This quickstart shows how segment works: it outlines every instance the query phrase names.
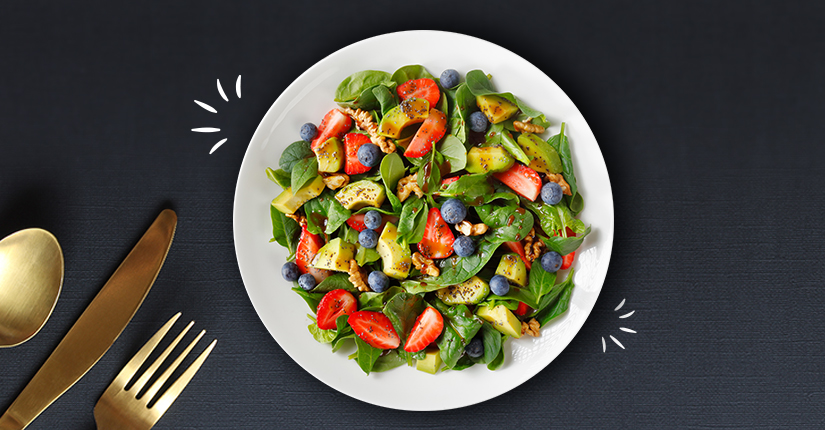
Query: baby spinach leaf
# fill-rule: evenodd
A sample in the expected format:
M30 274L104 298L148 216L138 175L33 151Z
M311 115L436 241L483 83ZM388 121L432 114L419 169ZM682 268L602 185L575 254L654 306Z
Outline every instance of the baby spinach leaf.
M426 69L424 66L418 65L408 65L400 68L393 73L391 78L397 85L401 85L410 80L424 78L435 79Z
M364 70L355 73L344 79L339 85L335 92L334 101L339 103L346 102L356 102L363 92L370 89L375 86L383 84L388 86L393 84L390 74L382 71Z
M407 362L405 358L400 356L397 351L392 351L388 353L379 357L376 361L372 369L372 372L382 372L393 369L399 367Z
M499 351L497 356L487 365L488 369L492 371L496 370L503 365L505 358L504 349L503 345L508 337L509 336L501 334L501 341L502 347Z
M449 324L446 324L441 335L436 343L440 351L440 356L447 369L452 369L457 363L464 351L465 344L463 340L458 334L453 326Z
M523 150L518 144L509 131L504 130L500 134L501 140L501 145L517 160L526 165L530 165L530 159Z
M502 346L501 342L502 338L501 334L488 322L485 321L482 327L481 332L482 340L484 348L484 352L482 356L474 360L478 362L478 363L485 364L492 362L499 354Z
M426 308L426 304L420 296L403 292L394 296L384 307L383 312L391 321L397 334L401 340L402 345L404 343L416 319Z
M405 176L406 169L400 156L396 151L385 156L382 160L379 168L381 177L387 192L387 197L393 208L396 212L400 211L402 207L400 201L395 193L396 187L399 180Z
M476 364L476 363L473 359L466 355L462 355L459 359L456 364L451 370L457 371L464 370Z
M369 375L378 359L384 350L377 348L371 346L361 339L360 337L356 336L355 341L357 346L356 361L361 369L368 375Z
M319 283L315 288L310 291L313 293L326 293L338 289L343 289L348 291L357 293L358 291L349 280L347 274L341 273L337 273L328 277Z
M566 312L568 310L574 286L572 279L574 270L571 270L566 280L560 285L564 284L564 289L562 290L557 302L553 306L545 308L536 315L536 319L542 327L552 320Z
M426 219L427 205L423 199L408 198L403 206L398 224L398 242L406 241L408 243L413 243L422 240L411 240L417 237L420 229L418 225L423 217L423 223L426 224ZM421 234L423 238L423 230Z
M291 188L295 194L305 185L316 178L318 175L318 165L317 158L312 157L310 158L302 159L295 163L291 175Z
M540 301L537 307L535 307L536 313L540 312L550 306L554 304L559 296L564 290L568 286L568 281L563 281L562 283L556 284L550 289L548 293L541 297Z
M301 229L299 224L292 219L287 217L277 209L270 205L272 225L273 225L273 239L290 251L290 258L296 251L298 239L297 236Z
M266 170L267 176L270 180L281 186L281 188L285 190L291 186L291 174L281 169L274 170L274 169L268 167Z
M302 297L310 308L312 312L317 312L318 305L325 293L316 293L308 292L302 289L297 287L293 287L292 290Z
M376 307L383 309L386 303L396 295L405 291L397 286L393 286L380 293L372 292L372 291L361 293L358 298L358 309L361 310L367 307Z
M442 141L438 150L450 164L450 173L457 172L465 168L467 160L467 153L463 143L457 138L451 134L445 137L443 141Z
M310 147L310 143L302 140L300 140L289 145L282 154L279 163L279 167L286 172L292 172L293 166L298 162L307 158L314 157L316 156Z
M576 178L574 172L573 162L568 139L565 135L565 123L562 123L561 130L559 134L551 137L547 142L556 150L560 157L562 164L563 171L562 173L565 180L568 183L573 199L578 193Z
M400 357L406 361L409 366L413 366L413 360L421 360L425 359L426 355L426 349L418 352L407 352L403 350L403 345L395 350Z
M487 175L481 174L470 174L466 175L462 175L458 180L447 185L439 194L443 197L454 197L459 199L468 204L478 204L477 200L485 198L485 196L493 194L493 188L487 180Z
M432 148L429 157L421 157L424 158L428 158L428 162L423 165L419 171L416 178L418 185L425 194L430 195L439 190L441 180L440 167L444 160L443 156L434 148Z
M359 242L358 241L359 232L353 229L346 225L343 225L340 230L338 235L343 241L354 244Z
M518 106L521 111L528 116L534 118L539 118L543 122L545 121L544 116L541 112L531 108L519 99L514 96L510 93L496 93L488 77L480 70L474 70L467 73L465 79L470 91L474 96L495 95L503 97Z
M387 112L399 104L395 96L388 86L382 85L378 85L371 90L375 98L380 105L381 111L382 116L386 115Z
M367 248L363 246L359 246L358 250L357 250L355 259L358 265L363 267L365 265L377 261L381 257L375 249Z
M336 320L336 333L335 337L331 340L332 347L332 351L335 352L343 346L345 340L354 338L355 336L353 329L349 325L347 321L348 319L348 315L340 315Z
M529 274L528 290L539 300L546 294L552 290L555 284L556 276L555 272L550 273L544 270L541 264L533 264Z
M536 308L540 305L535 295L528 289L523 288L515 286L511 286L511 287L505 296L502 297L505 299L510 299L509 303L505 306L511 309L513 304L517 307L519 302L523 302L532 308ZM513 303L514 301L517 303Z
M467 257L459 257L455 255L440 261L441 269L439 277L426 277L419 281L411 280L402 281L402 287L409 292L413 293L417 293L436 290L445 286L458 284L467 280L479 272L487 263L492 257L494 252L504 241L498 241L492 242L484 237L477 244L477 249L475 253Z
M483 223L487 225L492 230L485 235L488 240L501 242L512 241L519 241L526 237L533 227L534 219L531 213L514 205L501 206L488 204L484 205L476 206L475 209Z
M307 230L313 234L322 234L325 228L324 224L327 219L330 201L334 199L334 194L330 189L325 189L320 196L317 197L308 201L304 205L304 209L306 214L307 224Z
M453 90L449 90L445 92L450 102L450 110L448 118L449 129L462 143L466 143L468 135L468 131L466 126L469 116L476 107L475 97L469 90L466 83L462 83Z
M327 212L327 219L328 217L325 233L332 234L351 217L351 211L344 207L333 197L328 200L329 204Z
M486 146L493 146L501 144L502 136L504 129L503 123L491 124L485 136Z
M314 322L308 326L308 329L312 335L315 340L320 343L331 343L336 336L338 330L326 330L320 329L315 321L314 316L308 314L307 316Z
M483 321L469 310L465 304L451 306L447 305L437 298L433 298L432 303L434 306L442 315L445 319L445 322L451 325L462 339L464 344L469 343L482 327Z
M583 197L580 192L577 192L572 198L568 196L564 196L564 200L574 217L579 215L584 208L584 202Z
M557 252L563 256L568 254L578 249L584 239L590 232L591 228L588 226L582 234L572 237L553 236L548 238L539 236L549 249Z

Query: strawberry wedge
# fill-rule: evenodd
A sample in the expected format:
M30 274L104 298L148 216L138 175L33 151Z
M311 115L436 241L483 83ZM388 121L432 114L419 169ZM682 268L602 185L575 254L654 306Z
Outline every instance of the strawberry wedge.
M302 274L311 273L318 283L331 275L331 271L309 267L309 265L312 261L317 253L324 244L323 239L318 235L311 233L303 226L296 252L296 263L299 269Z
M365 214L354 214L346 221L347 225L360 233L362 231L366 229L364 222ZM382 214L382 223L377 231L379 232L383 231L383 229L387 222L391 222L396 226L399 218L395 216Z
M512 190L530 200L534 202L539 195L542 185L541 179L537 172L529 167L516 163L507 171L493 174L494 177L512 189Z
M344 136L345 155L345 173L349 175L364 173L370 170L370 167L363 165L358 159L357 153L359 148L363 145L371 142L369 136L359 133L349 133Z
M426 78L422 78L408 81L403 84L398 86L396 90L398 95L401 100L405 100L411 98L419 98L427 100L430 107L436 106L440 98L440 92L436 83L434 80Z
M453 252L452 246L455 239L454 235L445 221L444 221L438 208L431 208L428 213L423 239L417 245L420 253L430 259L435 258L440 259L449 257Z
M434 144L442 138L446 132L447 124L447 119L445 114L436 109L431 109L428 116L416 133L404 153L406 157L418 158L423 156L430 152Z
M352 126L352 119L337 109L333 109L326 114L318 127L318 134L311 144L311 148L314 152L320 144L333 137L341 139Z

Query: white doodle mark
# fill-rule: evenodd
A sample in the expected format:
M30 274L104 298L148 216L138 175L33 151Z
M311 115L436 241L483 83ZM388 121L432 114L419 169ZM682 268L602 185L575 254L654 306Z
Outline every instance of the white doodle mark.
M236 81L236 93L239 99L241 98L241 75L239 75Z
M217 88L219 92L219 93L224 100L224 101L228 102L229 101L224 91L220 82L220 79L217 79Z
M212 113L217 113L217 109L216 111L214 108L207 104L199 101L198 100L194 100L194 102L204 109Z
M222 131L218 128L212 127L202 127L198 128L193 128L191 131L201 133L212 133ZM212 113L217 113L217 110L208 104L205 103L198 100L194 100L195 103L203 109ZM229 100L221 84L220 79L217 79L217 88L220 95L227 103ZM228 138L223 138L211 147L209 154L213 153L226 142L228 141ZM239 75L236 80L235 88L238 98L241 99L241 75Z
M211 154L228 140L226 137L215 144L210 151L209 154Z
M207 133L219 132L221 130L219 128L209 127L203 127L199 128L195 128L191 130L194 132L205 133Z
M609 337L620 347L623 349L625 349L625 348L614 336L610 335Z
M620 341L612 335L609 335L610 339L617 345L621 348L626 349ZM624 327L620 327L619 329L624 332L629 333L636 334L637 332L631 329ZM618 317L622 320L631 316L636 312L634 310L624 315ZM614 310L614 312L619 310L623 307L626 302L624 298ZM604 337L601 337L603 353L607 352L606 351L606 341Z

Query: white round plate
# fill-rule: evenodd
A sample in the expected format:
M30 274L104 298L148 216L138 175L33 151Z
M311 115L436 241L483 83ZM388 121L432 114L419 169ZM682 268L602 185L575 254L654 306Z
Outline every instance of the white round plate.
M309 373L335 390L368 403L401 410L432 411L464 407L496 397L518 386L546 367L572 340L592 310L605 279L611 253L614 228L613 198L605 162L591 130L574 104L554 82L540 70L512 52L483 40L459 34L433 31L408 31L377 36L348 46L321 60L296 79L278 98L265 115L248 146L238 178L234 206L234 239L240 271L249 296L262 322L284 351ZM272 236L269 204L282 190L266 177L266 167L277 168L280 155L287 145L297 140L300 126L307 122L317 123L334 105L333 96L339 83L352 73L367 69L391 72L408 64L423 64L435 77L448 67L458 70L462 76L475 68L492 75L496 90L511 92L532 107L545 113L553 125L544 137L558 134L562 120L567 123L566 134L570 139L579 189L584 197L586 206L580 218L593 229L577 253L574 291L568 313L544 327L539 338L509 339L505 346L505 363L498 371L488 371L486 366L478 365L463 371L451 371L430 375L405 366L382 373L364 374L354 360L348 360L346 350L333 354L329 345L317 343L307 329L309 308L281 277L280 270L288 255L286 249L269 240ZM403 387L395 392L391 387Z

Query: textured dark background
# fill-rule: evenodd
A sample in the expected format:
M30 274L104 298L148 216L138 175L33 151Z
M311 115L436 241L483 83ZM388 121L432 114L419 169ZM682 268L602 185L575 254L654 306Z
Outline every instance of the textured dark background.
M179 310L220 341L212 357L156 428L419 427L719 428L825 427L825 325L823 321L823 226L825 53L822 3L609 1L601 2L548 2L533 6L510 2L415 2L407 5L378 2L256 2L180 2L69 4L30 2L0 2L0 236L31 225L48 228L62 241L66 263L64 289L53 316L40 334L23 346L0 350L0 411L10 404L162 207L172 207L180 214L178 233L165 266L146 302L107 356L30 426L36 429L93 429L92 407L120 367L164 320ZM335 392L306 373L279 348L256 316L239 277L232 240L232 204L236 177L247 143L267 108L295 77L329 53L366 37L406 29L441 29L481 37L516 52L541 68L566 91L586 117L599 142L611 176L616 210L615 246L608 276L595 310L567 350L537 376L511 392L480 405L437 413L406 413L372 406ZM634 316L620 321L613 309L624 297ZM600 338L612 334L623 342L626 351L609 342L604 354ZM194 98L218 107L217 116L194 105ZM204 125L223 129L207 136L189 131ZM234 79L243 75L243 99L234 97ZM223 83L231 102L220 100L214 79ZM212 156L207 151L223 136L230 140ZM404 396L402 387L387 390L386 396ZM637 335L618 331L620 325L637 330Z

